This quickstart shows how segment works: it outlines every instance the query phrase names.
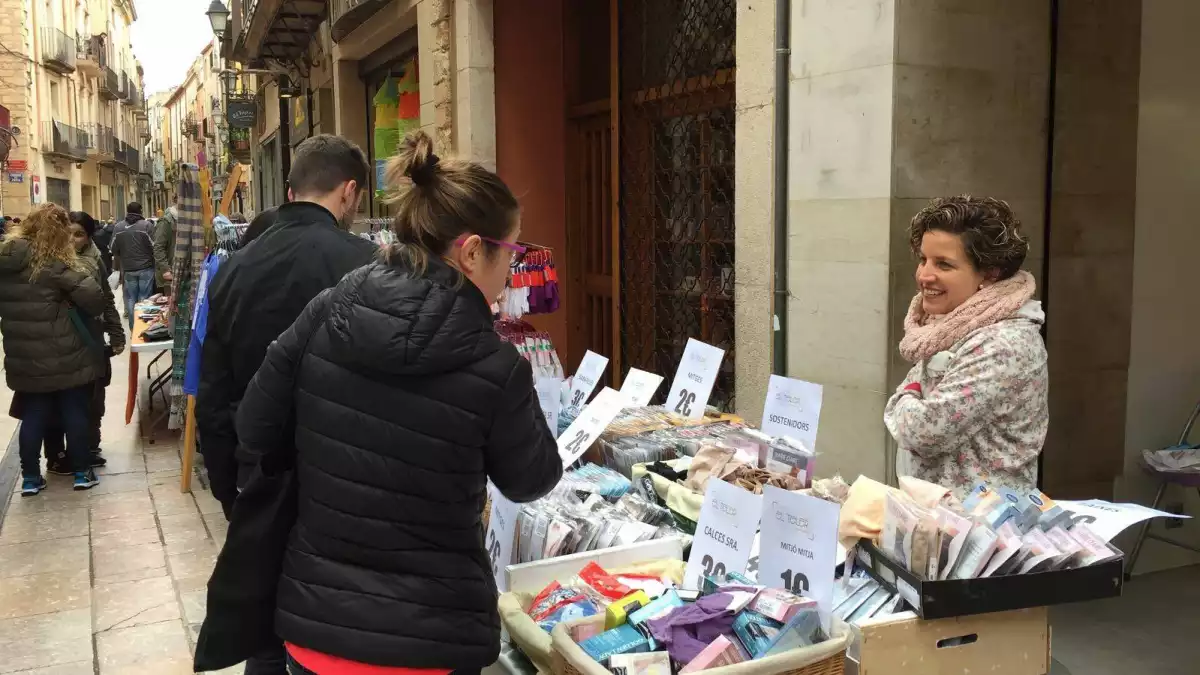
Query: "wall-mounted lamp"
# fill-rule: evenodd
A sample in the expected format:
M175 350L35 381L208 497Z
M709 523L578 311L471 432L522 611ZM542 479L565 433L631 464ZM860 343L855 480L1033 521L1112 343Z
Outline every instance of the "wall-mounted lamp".
M220 40L227 31L230 12L220 0L212 0L210 6L206 12L214 35Z

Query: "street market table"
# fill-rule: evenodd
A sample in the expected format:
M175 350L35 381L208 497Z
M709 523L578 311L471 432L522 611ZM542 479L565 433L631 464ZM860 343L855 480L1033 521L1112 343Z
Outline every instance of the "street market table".
M135 311L134 325L130 342L130 351L128 375L128 386L125 415L126 425L132 421L140 388L139 377L139 356L143 353L155 353L154 361L171 351L174 341L170 339L160 341L148 342L141 336L150 323L136 316ZM151 381L147 401L149 410L153 409L153 397L156 392L162 391L170 379L170 368L163 375ZM169 400L160 415L153 420L142 418L141 423L142 435L152 443L154 442L153 434L154 424L169 412ZM149 367L146 375L149 379Z

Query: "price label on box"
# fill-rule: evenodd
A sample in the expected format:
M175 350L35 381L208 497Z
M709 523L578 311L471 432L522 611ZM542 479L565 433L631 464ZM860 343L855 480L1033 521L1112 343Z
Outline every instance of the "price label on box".
M689 339L665 405L675 413L691 419L698 419L702 417L718 375L725 351L694 339Z
M715 478L708 482L683 583L685 588L697 590L702 587L704 578L715 575L719 576L732 572L745 574L761 515L761 497L739 487Z
M485 550L492 568L497 587L500 592L506 592L505 568L512 563L514 543L519 512L520 507L503 496L499 490L489 482L488 486L491 502L488 529L485 538Z
M626 398L626 404L631 407L647 406L663 381L664 377L635 368L631 368L624 380L620 391Z
M796 379L774 375L770 377L761 430L772 436L788 436L801 442L810 450L814 450L822 403L823 389L820 385Z
M583 358L572 380L572 388L568 400L568 405L579 408L585 404L601 378L610 359L588 350Z
M580 414L558 439L558 450L565 467L571 465L578 460L595 441L621 410L624 406L625 400L624 396L616 390L605 387Z
M794 493L772 486L764 486L759 583L771 587L781 588L816 600L824 620L833 610L834 571L838 562L837 537L840 508L835 504L813 497Z

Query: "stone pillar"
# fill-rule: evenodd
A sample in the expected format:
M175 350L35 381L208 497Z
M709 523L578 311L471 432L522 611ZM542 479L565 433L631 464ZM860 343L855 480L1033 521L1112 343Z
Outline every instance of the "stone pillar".
M736 220L735 237L735 304L736 400L737 412L752 421L760 421L769 377L772 370L773 308L773 280L774 222L775 184L773 178L775 93L775 17L773 4L738 0L737 7L735 118L735 165L734 212Z
M340 59L339 49L335 44L332 70L334 93L334 122L336 133L343 136L364 148L369 148L369 140L367 127L367 116L365 108L366 94L365 86L358 74L358 61Z
M452 70L453 74L454 148L460 157L478 162L494 171L496 167L495 79L492 35L493 15L493 0L453 0L453 47ZM443 104L439 95L435 92L437 106Z
M419 54L419 71L422 126L432 137L438 150L445 153L455 150L454 137L454 106L452 51L453 41L452 36L453 0L422 0L417 6L417 19Z

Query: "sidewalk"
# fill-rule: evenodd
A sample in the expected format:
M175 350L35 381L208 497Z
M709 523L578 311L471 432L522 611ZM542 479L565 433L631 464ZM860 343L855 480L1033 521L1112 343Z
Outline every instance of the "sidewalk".
M170 675L191 673L191 654L205 610L205 587L227 527L217 500L194 479L192 494L180 494L180 443L169 436L152 445L141 442L136 423L123 425L128 360L126 356L113 360L114 376L108 391L102 443L109 466L99 470L101 484L88 492L73 492L70 478L48 475L49 489L36 497L13 495L0 532L0 673L31 675ZM17 424L5 415L0 420L0 447L7 446ZM11 393L4 386L0 402L6 414ZM240 666L221 673L242 673Z

